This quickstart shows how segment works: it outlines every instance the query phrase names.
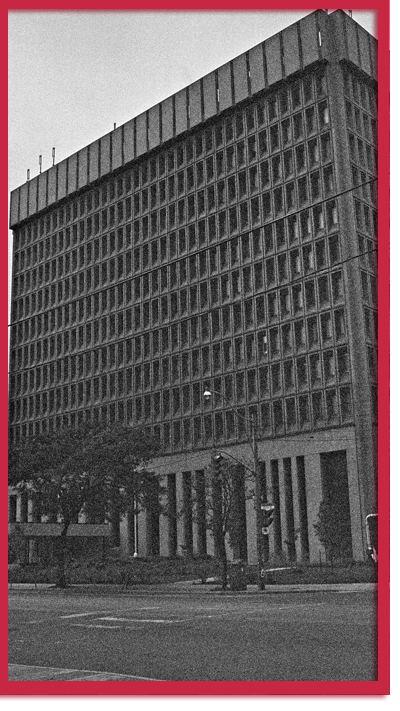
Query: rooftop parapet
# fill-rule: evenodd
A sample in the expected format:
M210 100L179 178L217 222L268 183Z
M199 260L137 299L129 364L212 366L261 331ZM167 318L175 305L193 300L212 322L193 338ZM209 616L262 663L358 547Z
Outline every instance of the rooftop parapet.
M11 192L10 217L10 228L14 228L20 223L124 166L222 112L322 60L349 61L373 79L377 79L377 40L340 9L329 15L321 9L310 14L169 97L25 183Z

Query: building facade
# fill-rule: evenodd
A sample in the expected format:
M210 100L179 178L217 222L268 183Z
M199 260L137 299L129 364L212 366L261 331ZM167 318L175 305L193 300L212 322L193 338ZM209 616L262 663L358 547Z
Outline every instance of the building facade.
M10 225L14 234L10 363L10 440L15 443L35 434L100 418L148 427L162 445L163 453L153 466L164 478L170 516L163 515L156 499L137 519L121 522L121 550L130 555L213 554L213 542L203 515L195 515L204 494L204 476L214 449L249 465L251 458L248 422L254 417L266 496L276 507L267 548L271 557L318 561L321 547L314 530L320 502L338 482L351 530L347 543L356 561L365 558L364 519L375 508L376 350L377 324L376 297L377 41L340 9L330 14L319 9L17 188L11 195ZM252 562L256 558L254 501L243 493L240 510L247 536L238 553ZM29 520L34 514L11 494L10 520Z

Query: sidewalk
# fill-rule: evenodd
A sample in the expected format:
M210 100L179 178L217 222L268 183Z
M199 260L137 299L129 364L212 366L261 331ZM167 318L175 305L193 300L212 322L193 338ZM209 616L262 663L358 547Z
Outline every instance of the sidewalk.
M221 590L220 586L216 583L203 584L199 581L190 581L162 584L125 586L113 584L88 584L72 585L63 590L57 589L53 584L37 583L17 583L9 584L9 592L39 591L48 593L79 594L133 594L137 593L156 594L185 594L242 595L257 594L261 595L278 593L331 592L348 593L376 591L377 583L348 583L298 584L271 584L266 586L264 591L259 591L257 585L248 585L246 590L242 591Z

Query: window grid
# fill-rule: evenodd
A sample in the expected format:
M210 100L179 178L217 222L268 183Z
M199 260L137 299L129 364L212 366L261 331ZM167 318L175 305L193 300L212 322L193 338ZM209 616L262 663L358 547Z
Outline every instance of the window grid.
M158 428L166 441L177 447L190 436L201 445L195 429L200 422L205 438L214 432L226 439L245 436L221 401L215 405L216 424L207 415L201 394L211 384L249 412L252 407L262 430L276 433L322 424L337 411L337 423L348 420L350 409L333 408L334 403L350 401L340 394L350 378L343 354L347 347L337 213L335 198L320 205L336 191L326 86L321 74L261 99L256 106L240 109L168 151L164 150L108 182L17 231L13 288L18 300L13 320L28 319L12 328L12 370L29 361L33 380L18 371L12 379L13 402L11 423L30 418L29 427L38 427L63 416L77 422L84 412L92 417L117 416ZM329 403L321 389L329 383ZM318 268L331 269L319 278Z

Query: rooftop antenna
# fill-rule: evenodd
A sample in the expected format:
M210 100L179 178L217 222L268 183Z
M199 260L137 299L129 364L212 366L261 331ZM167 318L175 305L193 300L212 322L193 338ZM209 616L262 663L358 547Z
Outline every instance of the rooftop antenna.
M53 162L52 164L54 167L55 163L55 145L52 149L52 160Z
M352 19L352 10L348 10L349 14L349 15Z
M42 155L39 155L39 171L41 175L42 169Z
M114 121L114 131L116 128L116 124Z
M30 169L27 169L27 181L31 180L30 179Z

